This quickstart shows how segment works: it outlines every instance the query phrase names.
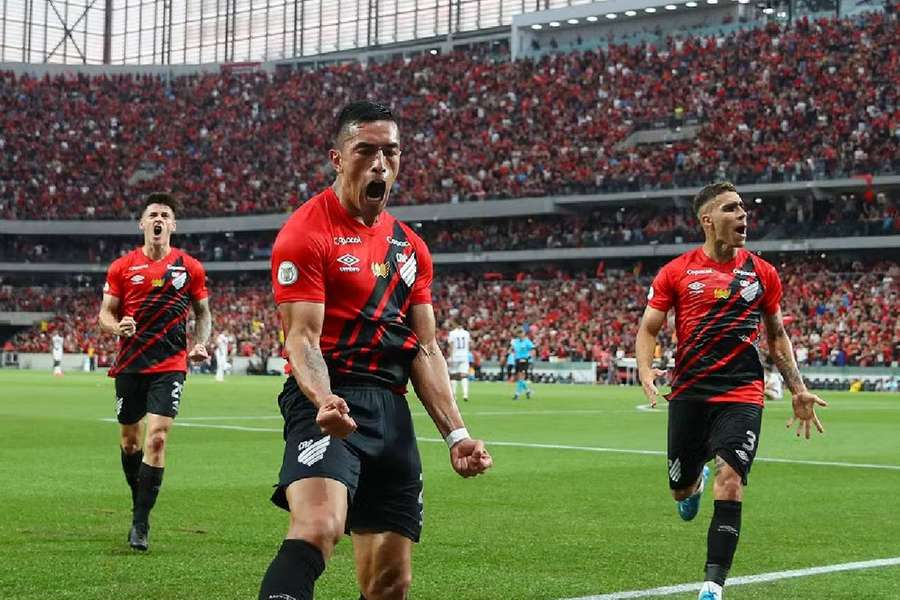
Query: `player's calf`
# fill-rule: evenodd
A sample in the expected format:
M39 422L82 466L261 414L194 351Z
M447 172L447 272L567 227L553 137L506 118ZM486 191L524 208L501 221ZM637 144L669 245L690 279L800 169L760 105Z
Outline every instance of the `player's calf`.
M397 569L384 569L368 582L363 593L364 600L406 600L412 581L412 576L408 571Z

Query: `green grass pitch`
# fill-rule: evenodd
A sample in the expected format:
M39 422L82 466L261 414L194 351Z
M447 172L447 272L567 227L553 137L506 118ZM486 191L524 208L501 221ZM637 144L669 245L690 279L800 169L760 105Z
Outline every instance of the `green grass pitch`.
M288 516L267 501L278 470L283 446L275 398L282 382L279 378L231 377L224 385L199 375L187 379L181 414L171 435L164 484L152 520L150 553L138 554L126 547L130 498L120 467L115 423L112 381L104 376L72 373L57 379L49 374L0 370L0 599L110 600L119 598L255 600L259 581L285 532ZM488 441L496 465L488 475L467 481L453 474L442 442L421 406L412 400L425 471L425 526L422 543L415 549L412 598L422 600L552 600L694 582L701 579L711 498L707 493L697 521L681 523L667 489L665 456L608 450L665 450L666 411L646 412L639 389L618 387L538 386L534 399L513 403L510 384L473 384L471 401L461 406L471 433ZM746 493L741 541L731 575L738 576L900 556L900 394L825 393L832 406L822 412L827 435L801 441L785 429L789 402L771 403L766 411L758 456L779 459L894 466L890 468L757 461ZM900 598L900 565L726 588L728 600L785 598L895 600ZM350 540L344 539L317 587L317 599L357 599ZM694 592L667 597L695 598Z

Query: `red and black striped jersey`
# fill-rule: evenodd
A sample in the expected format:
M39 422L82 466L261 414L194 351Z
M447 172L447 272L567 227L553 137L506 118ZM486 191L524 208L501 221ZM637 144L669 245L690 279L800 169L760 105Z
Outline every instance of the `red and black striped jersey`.
M273 288L276 304L295 302L323 303L325 311L320 346L333 383L375 384L404 394L412 361L419 349L418 339L407 323L407 312L413 304L431 304L432 260L426 245L411 229L384 211L371 228L350 217L332 189L328 188L297 209L284 225L276 238L271 259Z
M186 349L186 324L188 310L194 300L202 300L208 296L205 272L200 262L175 247L162 259L154 261L145 255L141 246L114 261L108 271L103 293L119 298L118 319L130 316L136 321L136 334L129 338L119 338L117 358L109 373L113 377L121 373L161 373L187 370Z
M664 266L653 281L648 296L648 306L665 312L674 307L677 341L674 376L669 401L677 398L696 399L714 402L741 402L763 405L764 375L758 349L758 339L763 312L773 315L779 308L783 288L775 268L769 263L744 249L739 249L733 261L719 264L708 257L701 247L680 256Z

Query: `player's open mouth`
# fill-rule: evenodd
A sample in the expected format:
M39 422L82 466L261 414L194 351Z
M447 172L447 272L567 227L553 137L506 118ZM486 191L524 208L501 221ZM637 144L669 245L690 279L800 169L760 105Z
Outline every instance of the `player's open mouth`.
M379 202L383 200L386 190L386 182L382 181L371 181L366 187L366 199L371 202Z
M745 225L741 225L736 228L736 232L740 235L742 236L746 236L747 226Z
M153 227L153 232L155 236L158 236L162 234L163 228L161 224L155 224Z

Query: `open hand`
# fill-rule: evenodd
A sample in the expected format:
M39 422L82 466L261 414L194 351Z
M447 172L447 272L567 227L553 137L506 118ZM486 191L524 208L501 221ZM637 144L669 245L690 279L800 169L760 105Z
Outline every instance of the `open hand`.
M796 394L792 394L792 402L794 414L787 422L787 428L791 428L796 421L797 425L796 434L799 438L803 430L806 439L810 439L811 430L811 426L815 426L819 433L824 433L824 429L818 417L815 412L815 406L818 405L824 407L828 406L826 402L816 395L808 391L804 391Z
M649 374L640 374L641 383L644 393L647 398L651 408L655 408L657 404L657 398L659 395L659 391L655 384L656 379L666 375L666 371L655 368L651 368Z

